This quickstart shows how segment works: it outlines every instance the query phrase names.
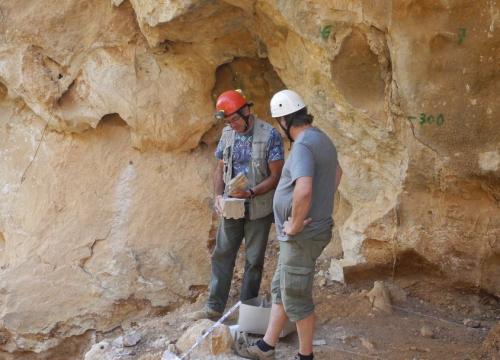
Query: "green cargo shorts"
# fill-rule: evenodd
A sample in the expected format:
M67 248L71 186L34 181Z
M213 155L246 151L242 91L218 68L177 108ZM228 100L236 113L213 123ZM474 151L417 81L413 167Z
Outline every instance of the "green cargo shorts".
M312 288L314 277L315 264L317 259L331 239L332 231L328 230L312 238L303 240L298 240L280 241L280 252L278 262L271 285L271 290L273 303L278 304L282 304L289 319L294 322L305 318L311 314L314 310L314 305L312 295Z

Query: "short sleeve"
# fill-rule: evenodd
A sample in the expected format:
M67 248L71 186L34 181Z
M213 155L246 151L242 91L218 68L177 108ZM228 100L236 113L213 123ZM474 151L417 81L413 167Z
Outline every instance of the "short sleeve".
M314 173L314 159L313 154L309 148L305 145L301 143L295 143L289 161L291 161L290 167L292 182L295 182L298 178L303 177L313 177Z
M223 153L225 145L224 137L222 136L218 143L217 147L215 151L215 157L220 160L224 159L223 158Z
M280 160L284 160L284 148L282 139L277 130L273 127L267 146L267 161L270 162Z

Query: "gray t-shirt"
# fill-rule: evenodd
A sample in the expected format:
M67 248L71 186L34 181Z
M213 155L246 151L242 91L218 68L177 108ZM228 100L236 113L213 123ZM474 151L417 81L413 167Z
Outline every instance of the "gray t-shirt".
M273 206L277 233L279 241L308 239L330 229L333 225L332 215L334 202L337 156L336 148L328 136L317 128L311 127L305 129L294 142L293 147L285 163L280 180L275 193ZM313 189L311 207L308 217L312 217L312 222L306 226L299 234L288 236L283 234L283 224L292 214L292 203L295 181L301 177L312 177L313 183Z

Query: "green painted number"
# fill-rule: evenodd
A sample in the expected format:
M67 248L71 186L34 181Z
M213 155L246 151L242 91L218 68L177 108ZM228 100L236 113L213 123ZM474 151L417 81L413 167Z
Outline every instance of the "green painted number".
M419 118L420 120L420 125L424 125L426 121L426 115L425 113L421 113Z
M332 25L328 25L320 29L320 33L321 37L323 40L327 40L329 37L332 31Z
M437 116L436 123L439 127L440 126L444 123L444 118L443 114L440 114Z
M466 35L466 29L464 28L459 28L458 37L458 44L460 45L464 42Z
M419 118L418 116L419 123L420 125L429 124L437 124L438 126L442 126L444 122L444 114L439 114L436 118L432 115L428 115L425 113L420 113ZM415 116L407 116L410 121L417 119Z

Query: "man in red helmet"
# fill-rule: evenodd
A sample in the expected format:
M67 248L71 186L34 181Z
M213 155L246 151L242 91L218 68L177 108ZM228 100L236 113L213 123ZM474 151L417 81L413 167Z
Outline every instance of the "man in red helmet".
M215 211L222 216L222 202L227 193L227 186L231 179L241 173L247 176L249 185L246 190L231 194L232 197L245 199L245 217L241 219L228 219L221 217L216 239L216 244L212 257L212 274L209 290L209 295L205 308L188 316L192 319L210 318L214 319L220 317L225 308L229 293L237 252L244 237L245 241L246 260L240 295L240 300L247 300L258 296L261 280L265 253L270 228L273 221L273 208L272 203L275 189L279 181L284 161L283 143L278 131L267 123L259 119L249 111L252 103L248 103L240 91L232 90L222 93L218 98L216 104L216 117L226 123L215 153L218 162L214 175Z

